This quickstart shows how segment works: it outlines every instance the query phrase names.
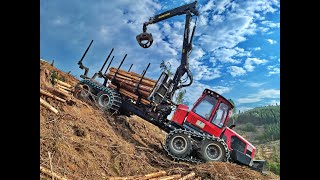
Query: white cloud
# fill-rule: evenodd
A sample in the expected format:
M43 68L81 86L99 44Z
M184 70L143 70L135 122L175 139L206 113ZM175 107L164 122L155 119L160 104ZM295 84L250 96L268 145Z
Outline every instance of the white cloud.
M231 91L231 88L230 87L218 86L214 86L210 88L212 89L210 90L212 90L220 94L222 94L227 93Z
M272 106L276 105L280 105L280 100L272 100L268 102L267 101L267 105L274 105Z
M261 101L261 98L255 97L249 97L245 98L241 98L237 99L237 103L253 103Z
M268 26L266 27L275 28L280 28L280 23L277 23L269 21L262 21L261 24Z
M259 87L263 85L264 84L266 83L264 83L250 82L249 82L245 84L251 87Z
M252 54L248 51L246 51L242 48L241 48L235 47L237 48L228 49L230 48L221 48L213 51L211 56L210 61L214 63L217 61L219 61L223 63L229 63L238 64L241 62L239 58L235 58L238 57L242 57L246 56L247 57L251 55Z
M270 76L276 74L280 74L280 68L274 68L274 69L268 72L269 77Z
M255 47L257 48L253 48L253 50L257 51L261 50L261 47Z
M276 41L271 39L267 39L267 40L270 44L274 44L278 42Z
M205 84L198 82L200 81L195 80L192 86L186 87L186 91L185 100L189 103L189 107L192 106L201 95L203 91L203 90L208 89L212 90L222 95L231 91L232 89L231 87L219 86L212 86Z
M241 98L236 99L235 101L240 104L249 103L253 103L261 101L264 99L279 99L280 97L280 90L274 89L267 89L265 90L260 90L258 93L249 95L247 97Z
M184 0L185 3L189 3L193 2L193 0Z
M66 18L64 18L60 16L59 16L55 18L52 22L53 25L58 26L62 26L68 23L68 19Z
M123 0L115 1L111 3L104 1L98 1L94 3L85 1L80 3L76 0L68 0L66 3L61 0L61 4L54 1L41 1L40 14L41 12L41 24L40 22L41 36L65 42L62 48L72 54L73 58L66 57L66 59L79 59L92 38L94 42L85 59L84 63L89 66L92 74L100 68L104 60L111 48L115 48L113 54L115 57L112 66L118 65L125 54L129 55L121 68L126 69L133 63L132 71L141 73L150 61L151 64L146 76L155 79L159 78L160 72L159 65L162 59L172 64L173 73L180 64L182 42L184 23L184 18L179 18L182 20L169 19L160 23L149 25L147 32L152 33L154 41L152 46L148 49L144 49L139 46L134 37L142 32L142 23L157 13L173 8L172 6L162 4L160 1L144 0L135 0L137 1ZM222 77L223 67L208 64L209 59L213 64L216 61L234 63L241 62L242 57L250 57L251 55L249 51L237 47L238 44L246 40L247 36L254 34L259 28L256 20L264 18L258 14L273 12L277 9L273 6L279 1L259 0L260 1L251 0L238 2L238 1L221 0L217 1L209 0L205 5L200 6L201 12L198 18L197 27L194 40L193 50L189 58L189 62L191 70L194 76L194 82L190 88L189 98L199 98L193 94L202 93L204 86L223 93L227 93L231 88L218 85L214 87L199 83L198 80L205 80L209 81L217 78ZM241 76L247 73L243 67L231 66L227 68L232 76ZM253 69L257 63L254 60L249 68ZM76 67L72 72L82 72ZM189 3L194 1L188 0L184 1ZM56 28L57 24L61 27ZM195 103L194 99L190 102ZM53 29L55 31L47 31Z
M255 58L247 58L245 62L244 67L248 72L252 72L253 71L255 67L254 68L253 64L257 65L266 63L267 62L266 60L262 60Z
M241 76L246 74L246 71L241 67L234 66L230 66L229 68L228 66L228 71L233 77L237 76Z
M189 62L190 68L193 73L195 81L196 80L210 80L215 79L221 77L221 75L220 68L216 67L217 68L213 68L209 66L204 64L205 59L201 58L205 55L205 52L200 48L196 46L194 48L193 46L193 51L191 55L190 54Z
M237 114L240 109L240 113L243 112L247 111L254 108L251 107L241 106L237 107L236 106L237 112Z
M213 9L214 5L213 0L210 0L208 3L201 7L199 9L200 12L203 12Z
M262 90L257 93L256 96L260 98L279 98L280 94L280 90L274 89L268 89L266 90Z
M275 67L278 65L274 66L267 66L268 71L269 69L268 76L269 76L277 74L280 74L280 68L279 67Z
M210 26L205 26L207 22L203 23L203 26L199 25L199 29L203 32L199 39L200 45L206 46L206 50L213 51L222 47L232 49L239 43L246 40L246 36L254 34L258 31L257 26L254 21L259 18L262 19L260 13L264 14L268 12L274 13L277 8L273 7L279 5L279 1L272 1L264 0L256 1L234 1L233 2L227 1L210 1L200 9L205 10L207 13L209 9L213 8L212 17L211 19L209 14L204 14L204 18L199 18L201 19L208 18Z

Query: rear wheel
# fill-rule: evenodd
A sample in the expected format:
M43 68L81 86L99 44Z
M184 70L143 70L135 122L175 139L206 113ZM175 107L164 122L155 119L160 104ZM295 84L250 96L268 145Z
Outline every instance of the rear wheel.
M82 84L78 83L75 87L74 95L76 98L83 99L90 99L88 98L92 95L90 93L92 92L92 88L88 85L86 84Z
M166 140L166 144L167 148L172 155L176 157L183 158L187 156L191 153L192 149L192 147L190 139L187 135L181 132L175 132L173 133L169 133Z
M207 162L210 161L225 161L226 157L226 152L224 146L219 142L215 140L204 140L202 144L199 152L201 156L201 160L202 159Z

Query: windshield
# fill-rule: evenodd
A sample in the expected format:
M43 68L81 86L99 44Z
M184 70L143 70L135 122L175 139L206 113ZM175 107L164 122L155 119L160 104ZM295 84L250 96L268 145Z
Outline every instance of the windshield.
M228 105L224 104L226 103L221 102L218 109L217 110L213 119L212 119L211 123L216 125L221 128L223 126L227 116L229 109Z
M207 120L209 120L210 117L218 100L214 97L206 95L201 101L193 110L193 112L194 112L200 116L206 119Z

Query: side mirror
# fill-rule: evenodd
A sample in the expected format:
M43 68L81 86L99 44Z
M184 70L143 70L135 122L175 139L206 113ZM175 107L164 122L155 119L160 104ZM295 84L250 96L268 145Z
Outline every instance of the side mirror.
M231 129L232 129L237 126L234 124L233 124L228 127Z

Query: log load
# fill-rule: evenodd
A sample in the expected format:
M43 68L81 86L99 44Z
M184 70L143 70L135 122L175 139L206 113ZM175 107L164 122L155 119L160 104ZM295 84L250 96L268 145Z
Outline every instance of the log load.
M118 73L115 77L115 82L119 84L119 93L134 100L138 100L138 94L139 92L141 95L141 102L144 104L150 104L150 103L147 99L151 93L153 89L156 84L156 80L151 79L144 76L139 85L140 80L142 76L133 72L130 72L119 69ZM107 79L112 79L117 70L117 68L111 67L106 75ZM110 83L110 87L114 89L116 88L116 85ZM139 83L138 93L135 90L135 88Z

